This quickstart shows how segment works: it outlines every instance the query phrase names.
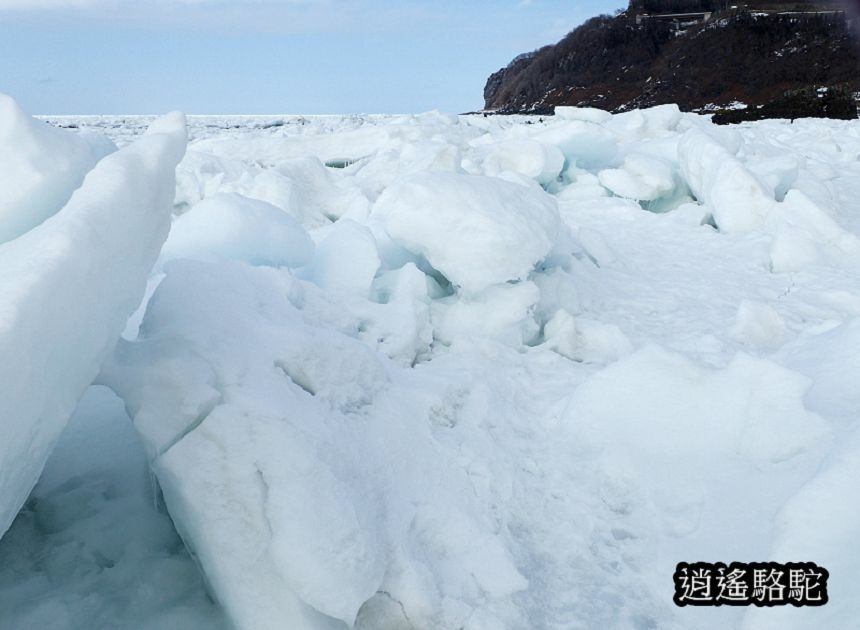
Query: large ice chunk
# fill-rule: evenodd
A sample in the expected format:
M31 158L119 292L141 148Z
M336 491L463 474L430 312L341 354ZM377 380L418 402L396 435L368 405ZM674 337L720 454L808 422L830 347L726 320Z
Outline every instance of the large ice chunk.
M505 171L512 171L533 179L542 185L546 185L557 179L565 164L565 157L557 147L532 140L523 138L507 140L491 146L484 162L484 170L487 175L495 176Z
M762 228L775 205L775 201L758 179L724 146L705 133L697 129L691 129L681 138L678 149L681 173L697 199L710 207L715 221L722 232L744 232Z
M526 587L505 535L486 513L484 493L472 491L472 476L431 435L432 426L456 420L465 401L451 403L442 393L463 389L461 373L420 376L415 368L396 366L355 337L324 326L313 305L321 290L284 270L235 264L178 261L171 266L149 306L143 326L146 333L137 342L121 344L103 379L123 396L152 458L170 513L183 537L199 558L209 582L237 629L343 630L352 627L365 603L385 595L402 603L393 613L406 615L418 627L461 627L472 612L506 611L511 594ZM485 433L463 419L464 431L478 453ZM408 273L417 279L422 273L413 267ZM383 619L364 627L385 627ZM513 622L494 627L523 627Z
M197 203L190 211L176 218L162 253L162 260L185 258L200 260L215 260L224 258L243 261L250 264L297 267L307 264L313 255L314 245L307 233L300 224L277 207L265 202L248 198L236 193L222 193Z
M157 121L141 140L101 160L59 213L24 235L0 247L0 333L0 434L0 534L6 530L35 483L49 454L84 389L90 384L144 293L149 272L168 233L175 183L174 170L185 150L185 126L182 114L173 114Z
M537 187L523 186L494 178L435 172L422 174L401 180L383 193L374 209L374 213L384 218L387 232L409 250L423 256L455 285L466 291L477 292L491 285L526 278L535 265L551 251L560 227L560 220L555 200Z
M631 199L645 201L655 200L671 192L675 187L674 169L671 164L664 160L656 157L642 154L631 153L625 157L622 168L602 170L599 174L599 180L602 185L618 196Z

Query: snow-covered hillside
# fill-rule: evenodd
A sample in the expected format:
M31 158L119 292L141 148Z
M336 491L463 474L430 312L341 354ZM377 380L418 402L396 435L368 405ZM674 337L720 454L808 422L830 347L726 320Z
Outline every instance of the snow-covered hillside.
M718 129L707 119L668 106L612 116L593 110L564 109L552 119L457 117L440 114L331 117L189 117L189 148L178 167L172 229L151 272L144 305L134 314L55 453L31 501L0 546L0 629L66 615L56 628L95 627L212 627L221 621L160 516L136 503L130 539L113 540L100 569L126 580L132 569L124 549L133 549L150 596L117 605L122 579L75 580L73 568L53 561L68 544L90 555L94 526L126 520L69 514L63 494L81 491L62 476L83 476L89 489L102 483L75 458L73 445L90 426L133 467L141 460L126 432L110 438L106 423L125 421L104 385L124 400L174 524L229 623L242 630L547 629L843 628L858 619L860 511L848 500L860 469L860 126L853 122L773 121ZM830 570L830 605L815 609L677 609L672 602L672 574L678 561L761 561L814 561ZM67 250L72 259L108 253L118 268L160 229L156 212L143 224L108 213L118 226L98 218L100 240ZM73 321L56 327L57 318L18 322L16 372L26 385L31 355L72 335ZM103 132L132 152L148 118L51 118L88 134ZM116 502L107 495L91 502L92 512L118 515L146 485L124 480ZM28 241L52 221L0 247L0 255L40 268ZM128 305L116 285L91 285L103 304ZM46 591L33 585L51 582L51 607L38 618L25 616ZM3 459L3 477L26 470L22 459ZM85 305L62 295L45 299L58 308ZM62 536L45 534L31 523L62 524ZM180 159L173 148L158 160L164 170ZM136 480L115 460L111 475ZM83 607L82 588L103 594ZM58 217L76 202L104 158ZM83 383L95 375L68 364ZM30 414L14 426L41 427ZM26 555L8 540L29 540Z

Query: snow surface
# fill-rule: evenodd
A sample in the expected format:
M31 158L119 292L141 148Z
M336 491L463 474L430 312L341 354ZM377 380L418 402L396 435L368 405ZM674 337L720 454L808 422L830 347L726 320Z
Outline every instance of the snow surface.
M860 351L860 125L844 121L766 121L725 128L671 106L608 116L589 110L566 110L557 118L422 115L323 117L191 117L190 149L178 169L173 235L149 281L148 302L134 317L98 379L124 400L178 532L205 574L205 582L231 624L241 629L664 629L853 627L859 615L860 563L854 550L860 515L850 498L860 459ZM763 561L814 561L830 569L832 604L820 609L677 609L672 603L672 575L677 561ZM122 146L134 139L146 118L63 118L64 123L109 134ZM195 620L217 617L190 573L182 589L177 578L163 581ZM141 564L164 552L167 536L144 548ZM12 589L6 600L19 611L22 596ZM58 556L51 541L37 553ZM141 612L141 627L158 619ZM86 543L86 527L71 535ZM110 594L111 582L91 587Z

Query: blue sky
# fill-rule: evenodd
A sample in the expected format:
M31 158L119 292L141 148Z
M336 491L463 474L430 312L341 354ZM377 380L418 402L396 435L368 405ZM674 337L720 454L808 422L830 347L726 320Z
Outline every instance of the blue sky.
M518 54L554 42L591 15L610 13L627 4L624 0L113 0L0 0L0 91L13 96L32 113L156 113L179 108L189 113L298 113L415 112L436 109L457 112L480 108L485 78Z

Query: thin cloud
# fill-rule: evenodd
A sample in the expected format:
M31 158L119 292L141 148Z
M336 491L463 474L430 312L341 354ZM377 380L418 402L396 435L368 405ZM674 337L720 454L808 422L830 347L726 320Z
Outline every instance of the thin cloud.
M91 8L102 3L100 0L0 0L0 11L31 11L51 9L82 9Z
M218 6L229 7L254 5L258 6L289 7L313 6L330 4L330 0L150 0L142 2L131 0L0 0L0 11L30 12L48 10L82 10L106 8L127 10L137 8L142 5L153 8L208 6Z

